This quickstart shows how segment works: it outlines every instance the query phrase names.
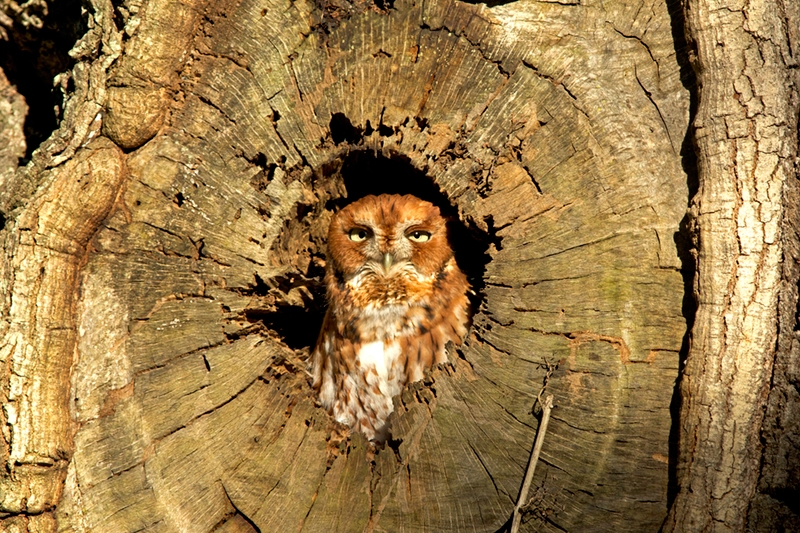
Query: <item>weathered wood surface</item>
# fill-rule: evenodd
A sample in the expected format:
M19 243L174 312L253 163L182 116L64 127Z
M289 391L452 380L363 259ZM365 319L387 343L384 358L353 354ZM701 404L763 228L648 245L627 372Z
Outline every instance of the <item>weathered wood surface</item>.
M5 500L1 511L27 514L38 502L45 531L498 531L511 515L538 424L531 411L549 362L559 364L548 388L556 404L534 484L535 501L524 531L653 531L667 516L670 410L685 322L682 313L683 283L676 241L688 194L680 153L688 122L689 95L681 83L670 16L664 3L588 2L578 6L520 1L490 8L453 1L397 1L389 7L255 0L214 4L151 0L124 15L126 36L106 32L108 42L123 40L121 56L108 73L89 71L102 86L89 101L106 109L105 116L75 115L63 152L53 151L55 169L40 202L95 213L104 220L98 232L70 236L75 246L58 255L63 317L29 320L48 311L46 300L27 299L30 310L16 309L5 299L4 327L18 328L18 344L6 332L0 354L6 366L47 361L58 370L5 371L6 385L19 374L47 382L48 398L29 397L36 384L17 385L56 425L35 434L37 420L6 414L10 494L27 494L15 509ZM399 397L390 444L376 453L357 435L346 441L310 395L302 361L316 337L320 264L329 212L358 187L416 187L416 181L369 173L369 164L427 174L465 223L491 241L472 332L449 364ZM4 282L30 291L30 278L54 251L39 242L64 224L60 210L30 203L4 229L6 253L23 262L20 247L34 234L31 261L4 273ZM22 452L35 454L54 489L19 487L24 471L15 461ZM92 207L74 200L94 191L69 189L72 182L110 186ZM110 5L97 2L94 16L107 25ZM102 48L100 61L115 57L117 45ZM26 222L25 213L40 214L39 226ZM31 443L14 441L16 435L37 435ZM35 342L39 352L20 352Z

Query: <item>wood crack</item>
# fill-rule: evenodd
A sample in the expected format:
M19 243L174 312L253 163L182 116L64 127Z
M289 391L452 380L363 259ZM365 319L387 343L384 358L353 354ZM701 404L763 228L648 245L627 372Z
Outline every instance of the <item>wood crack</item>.
M638 70L634 67L635 78L638 84L652 105L655 109L660 119L661 123L668 138L671 146L675 147L674 146L668 126L660 108L652 96L652 93L646 89L646 88L639 77Z
M432 32L439 32L444 31L457 36L457 37L465 40L473 49L477 51L484 60L495 65L500 73L504 78L509 79L512 74L503 68L501 60L496 60L489 57L484 49L479 44L472 41L466 36L466 33L461 31L452 29L444 25L436 27L430 27L427 23L423 22L420 27L422 30L426 30ZM480 18L485 21L487 19L483 19L474 12L472 14L472 18ZM486 21L492 24L496 24L494 21ZM469 21L464 26L465 28L469 26Z
M591 121L590 117L580 104L579 100L569 89L564 82L564 80L567 76L565 75L561 80L557 80L543 73L534 65L525 60L521 60L522 64L526 67L532 70L535 74L543 79L548 81L556 87L562 90L572 101L574 108L584 116L587 120Z

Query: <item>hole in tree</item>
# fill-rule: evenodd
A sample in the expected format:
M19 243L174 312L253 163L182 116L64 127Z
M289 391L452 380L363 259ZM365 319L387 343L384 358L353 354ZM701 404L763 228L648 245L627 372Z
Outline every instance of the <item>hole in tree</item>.
M327 234L330 215L350 203L371 194L410 194L434 204L448 220L448 230L458 264L467 277L474 294L469 295L473 313L480 307L483 297L485 267L490 259L488 249L494 239L476 226L459 220L457 210L427 175L413 166L407 157L397 154L387 156L364 150L350 152L322 166L304 185L309 191L286 220L282 231L270 250L272 261L287 268L287 274L266 280L259 279L251 291L262 303L245 311L245 318L251 322L260 322L268 329L278 334L285 344L294 350L310 352L314 347L327 307L324 283L324 268Z
M334 113L330 121L329 126L333 142L338 145L343 142L354 144L358 142L362 136L360 129L354 126L348 118L347 116L342 113Z

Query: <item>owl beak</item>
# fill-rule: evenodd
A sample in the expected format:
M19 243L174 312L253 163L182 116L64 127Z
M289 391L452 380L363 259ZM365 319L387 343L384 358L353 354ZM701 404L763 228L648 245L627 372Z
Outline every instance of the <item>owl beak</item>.
M384 254L383 259L383 268L385 273L388 274L391 267L394 261L392 254L388 252Z

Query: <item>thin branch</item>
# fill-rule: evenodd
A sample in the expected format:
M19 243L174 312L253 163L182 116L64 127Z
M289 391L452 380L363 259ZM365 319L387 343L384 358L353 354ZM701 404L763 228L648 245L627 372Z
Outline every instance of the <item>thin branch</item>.
M542 446L549 421L551 411L553 407L553 394L547 396L542 404L542 417L532 453L527 467L526 474L517 503L514 509L512 520L511 533L518 533L521 520L521 509L527 499L530 486Z
M543 385L537 396L537 401L542 407L542 415L533 449L527 466L526 473L520 493L512 515L512 522L510 533L518 533L521 521L521 510L528 500L528 494L538 460L544 440L549 421L551 411L553 407L553 394L548 395L543 401L542 396L557 365L552 365L545 360L544 367L547 369Z

